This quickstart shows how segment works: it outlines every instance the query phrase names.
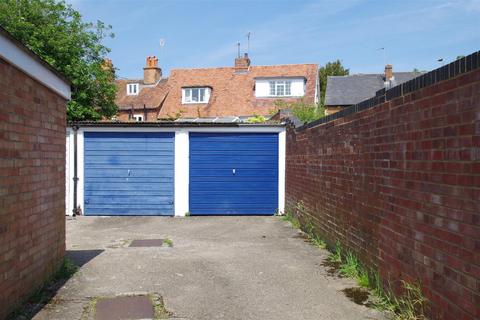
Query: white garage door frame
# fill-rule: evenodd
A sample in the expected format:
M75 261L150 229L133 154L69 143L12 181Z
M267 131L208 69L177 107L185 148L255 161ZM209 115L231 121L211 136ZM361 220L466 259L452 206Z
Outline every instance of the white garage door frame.
M130 127L80 127L77 131L77 173L78 175L77 202L83 210L84 206L84 132L175 132L174 153L174 215L177 217L185 216L189 211L189 132L234 132L238 133L243 132L260 132L278 133L279 137L278 142L278 170L278 205L279 213L283 214L285 206L285 167L286 145L286 136L285 127L281 126L267 126L263 127L255 126L242 126L238 127ZM69 129L71 134L67 140L70 145L69 154L67 157L67 166L73 171L73 130ZM66 206L67 210L67 214L72 215L73 204L73 196L71 191ZM69 172L69 189L73 191L73 172Z

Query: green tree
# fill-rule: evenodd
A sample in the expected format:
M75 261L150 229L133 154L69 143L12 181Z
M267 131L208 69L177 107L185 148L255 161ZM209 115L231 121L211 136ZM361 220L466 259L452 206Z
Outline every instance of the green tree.
M62 0L0 0L0 25L42 58L66 76L72 83L72 99L67 106L67 120L98 120L104 117L109 118L117 113L117 108L114 102L116 91L114 80L115 76L113 67L105 67L104 62L105 56L110 50L101 43L105 37L114 37L110 27L99 21L92 23L83 22L80 13Z
M275 108L272 113L276 113L280 110L286 109L290 109L297 118L304 123L308 123L321 118L325 116L325 111L323 107L319 105L315 104L307 104L303 99L298 102L286 102L282 100L277 100L274 102Z
M327 83L327 76L338 76L349 75L349 69L345 69L342 64L340 60L337 59L336 61L329 62L325 64L325 66L320 67L319 71L320 91L321 96L320 99L320 106L324 106L325 95Z

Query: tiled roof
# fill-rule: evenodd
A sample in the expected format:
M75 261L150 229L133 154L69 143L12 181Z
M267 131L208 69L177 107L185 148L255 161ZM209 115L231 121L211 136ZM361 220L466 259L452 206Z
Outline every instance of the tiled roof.
M144 85L142 80L116 80L117 90L116 103L120 110L128 110L133 107L136 109L143 109L144 106L149 109L154 108L158 108L164 100L168 92L168 79L164 78L154 85ZM128 83L139 83L139 95L126 95L126 88Z
M376 92L384 88L384 74L353 74L355 75L341 76L329 76L327 79L327 83L325 99L325 105L332 106L353 105L372 97L375 96ZM391 87L402 83L421 75L421 73L415 72L394 72L394 79L391 84Z
M313 103L315 99L316 87L318 75L318 68L316 64L297 64L293 65L255 66L250 66L248 71L239 72L233 67L186 69L172 69L168 79L164 79L154 87L143 86L142 81L122 80L117 81L118 88L117 103L121 110L128 110L133 106L141 109L145 103L147 108L162 105L159 111L159 118L166 118L181 111L183 118L228 117L259 115L268 115L275 107L274 101L278 98L255 98L255 78L294 77L301 77L306 79L305 95L303 99L308 103ZM212 89L209 102L205 104L182 104L182 88L196 86L208 87ZM140 92L138 96L126 96L126 83L140 83ZM285 101L298 101L298 98L281 98Z

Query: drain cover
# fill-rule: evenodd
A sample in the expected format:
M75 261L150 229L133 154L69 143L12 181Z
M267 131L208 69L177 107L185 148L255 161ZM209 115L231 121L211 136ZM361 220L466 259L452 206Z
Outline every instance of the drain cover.
M138 239L132 241L129 247L161 247L163 244L164 240L162 239Z
M100 299L96 304L95 320L108 320L131 319L154 319L154 308L148 296L124 296L122 297L117 297Z

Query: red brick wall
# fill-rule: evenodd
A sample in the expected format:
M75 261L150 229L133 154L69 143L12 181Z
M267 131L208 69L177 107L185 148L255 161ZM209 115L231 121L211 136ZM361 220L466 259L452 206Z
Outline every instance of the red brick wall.
M302 215L303 222L310 220L331 245L338 240L345 247L355 252L368 267L378 271L385 282L389 281L395 286L400 279L421 281L424 293L431 300L431 312L436 319L480 319L480 68L436 83L431 79L417 81L421 89L414 91L407 85L403 87L405 93L398 94L401 89L391 90L397 98L389 99L389 92L382 99L387 101L367 109L314 126L288 130L287 144L286 187L287 206L293 208L299 201L303 201L308 211Z
M0 58L0 126L0 319L17 306L57 269L65 253L65 149L66 101L50 90Z

